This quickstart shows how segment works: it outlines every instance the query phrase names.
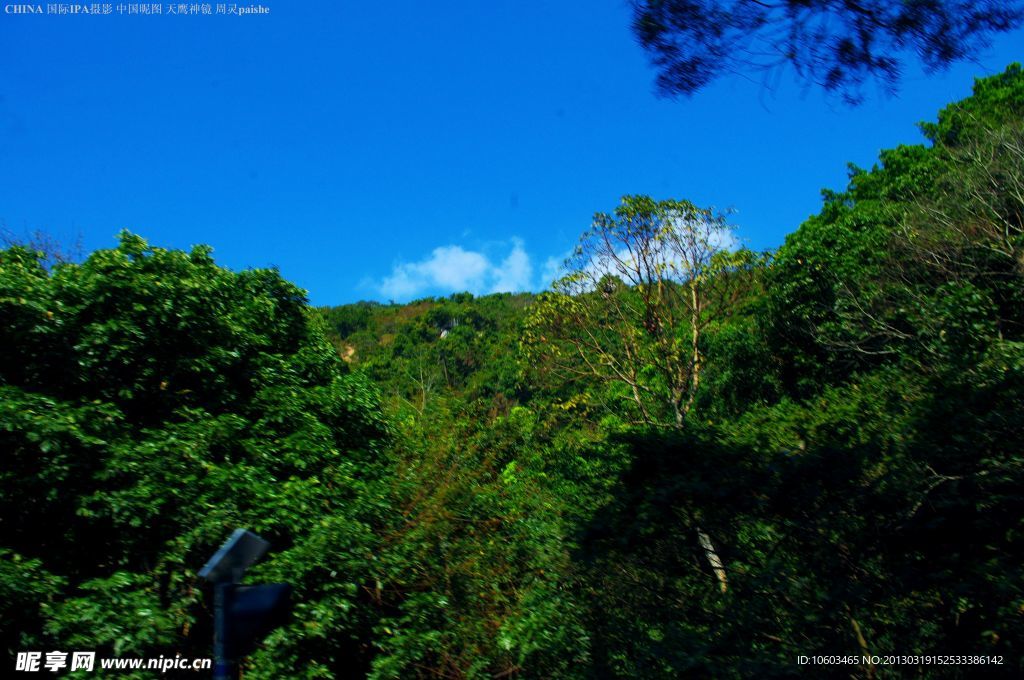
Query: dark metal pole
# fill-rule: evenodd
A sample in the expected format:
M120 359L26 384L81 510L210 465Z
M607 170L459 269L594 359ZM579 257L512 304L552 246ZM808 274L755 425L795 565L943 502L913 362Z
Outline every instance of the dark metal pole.
M241 649L233 634L239 632L229 630L233 617L232 610L235 606L236 588L246 570L265 553L269 546L268 542L257 535L245 529L236 529L229 538L198 573L198 576L212 583L214 588L214 680L238 680L239 672L236 655Z
M230 651L227 644L228 636L228 613L230 609L230 596L235 584L229 581L222 581L214 585L214 680L238 680L238 670L234 659L229 657Z

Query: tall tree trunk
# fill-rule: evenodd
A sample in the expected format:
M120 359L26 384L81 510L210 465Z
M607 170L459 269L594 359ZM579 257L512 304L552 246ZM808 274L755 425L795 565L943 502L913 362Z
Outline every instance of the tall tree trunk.
M727 592L727 577L724 565L717 553L711 540L708 534L699 527L697 529L699 543L719 583L719 586L722 593Z
M690 317L691 327L691 367L689 383L689 392L686 404L683 410L684 414L688 413L692 407L700 381L702 365L699 347L700 337L700 298L697 291L697 282L693 281L690 285L691 299Z

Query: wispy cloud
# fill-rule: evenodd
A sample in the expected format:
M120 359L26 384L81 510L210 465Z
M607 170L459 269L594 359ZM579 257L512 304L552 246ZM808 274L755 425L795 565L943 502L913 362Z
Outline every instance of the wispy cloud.
M525 250L522 241L514 238L512 250L503 260L498 268L493 272L496 276L491 292L514 292L532 289L532 276L533 268L529 256Z
M633 258L626 248L616 249L614 258L608 257L596 257L588 261L581 261L576 257L573 248L560 255L547 258L541 270L539 285L540 289L549 289L553 283L566 275L573 266L582 266L586 281L595 282L606 274L610 274L623 277L616 260L628 267L633 267ZM743 243L732 226L727 228L713 228L702 235L703 247L711 251L718 250L733 252L743 247ZM664 251L665 263L677 268L667 273L672 276L672 272L686 272L686 267L668 251Z
M458 245L449 245L435 248L427 258L414 262L397 263L390 274L375 285L381 295L394 300L406 300L420 295L432 293L446 293L466 291L477 294L531 290L533 286L533 265L521 239L511 239L511 248L505 257L496 263L486 253L466 249Z
M552 282L566 274L564 263L573 250L537 261L537 267L521 239L514 237L503 243L493 244L475 250L452 244L434 248L428 255L417 261L395 263L390 274L381 279L365 280L364 284L386 299L405 301L426 295L442 295L465 291L478 295L501 292L537 291L550 289ZM709 235L710 247L734 250L741 245L731 231L717 230ZM597 274L602 265L593 262L589 268L592 274ZM628 259L627 253L623 252L619 255L624 259Z
M545 262L541 274L540 287L543 289L549 289L554 282L564 276L567 272L565 265L566 260L572 255L572 251L570 250L559 256L548 257Z

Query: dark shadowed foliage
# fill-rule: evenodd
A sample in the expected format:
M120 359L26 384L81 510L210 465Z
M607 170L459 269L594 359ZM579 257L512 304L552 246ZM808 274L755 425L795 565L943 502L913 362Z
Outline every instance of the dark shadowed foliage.
M785 67L792 68L800 79L840 94L850 103L859 100L865 81L875 78L890 91L896 90L906 58L918 58L927 70L934 71L971 56L987 46L992 34L1014 29L1024 16L1020 2L945 0L916 0L911 2L816 0L641 0L634 3L634 31L641 45L648 50L658 71L657 88L664 95L692 95L717 78L727 74L762 75L767 83Z

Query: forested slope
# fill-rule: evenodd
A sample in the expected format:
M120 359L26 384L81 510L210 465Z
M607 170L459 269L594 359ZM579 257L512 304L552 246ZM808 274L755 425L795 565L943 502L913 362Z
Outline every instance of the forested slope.
M584 235L565 277L547 293L425 299L405 305L365 303L316 310L274 271L231 272L215 265L207 250L164 251L126 233L119 248L47 269L37 254L17 247L0 252L0 439L4 453L0 523L0 634L8 650L72 645L126 654L206 653L211 601L194 574L231 527L247 525L273 541L274 552L254 577L289 581L297 587L295 615L247 661L245 678L413 677L646 678L707 677L1019 677L1024 670L1024 99L1024 73L1014 65L922 127L930 143L884 151L873 169L852 168L846 190L824 192L822 207L770 254L731 247L724 218L688 203L631 196ZM1002 658L1000 666L799 666L798 655L958 654ZM647 269L623 254L616 238L650 257Z
M578 339L588 333L629 334L599 320L629 306L604 303L595 313L564 313L565 297L457 296L399 306L349 306L324 312L340 341L358 346L353 362L380 381L406 422L410 448L437 449L421 474L430 479L473 447L465 442L502 432L518 446L518 455L473 462L453 474L468 490L445 500L448 512L472 514L500 476L532 475L533 494L551 493L531 519L548 536L521 536L528 560L559 550L560 588L551 623L577 637L561 654L580 675L639 677L789 675L799 654L963 653L1003 655L1009 677L1020 672L1024 597L1021 568L1024 329L1024 75L1013 66L1005 74L977 82L974 97L948 107L922 128L931 143L886 150L872 169L851 168L847 190L823 192L823 209L797 229L777 251L726 269L723 277L746 280L721 301L701 339L702 378L684 426L674 427L668 412L645 425L624 381L589 370L560 370L558 358L587 345ZM639 375L652 405L670 393L663 377ZM700 535L708 535L727 576L724 594ZM522 518L479 516L496 538ZM835 674L886 675L891 668L835 668ZM505 570L490 560L496 573L471 575L491 587ZM613 356L627 347L621 340L591 347ZM973 676L973 669L930 669L937 676ZM481 534L466 529L460 540L472 547ZM637 290L619 279L613 296ZM527 659L521 657L491 668L509 670ZM688 338L691 323L678 326L676 338Z

